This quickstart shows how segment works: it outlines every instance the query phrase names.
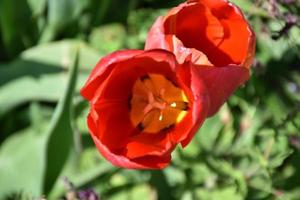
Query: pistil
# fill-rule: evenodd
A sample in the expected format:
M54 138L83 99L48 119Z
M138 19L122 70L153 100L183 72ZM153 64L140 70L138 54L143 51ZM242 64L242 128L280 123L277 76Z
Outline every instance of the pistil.
M145 132L152 133L156 133L167 129L180 122L184 117L188 109L188 102L184 92L169 80L163 76L158 74L147 74L136 81L133 88L132 97L130 101L130 114L133 125Z

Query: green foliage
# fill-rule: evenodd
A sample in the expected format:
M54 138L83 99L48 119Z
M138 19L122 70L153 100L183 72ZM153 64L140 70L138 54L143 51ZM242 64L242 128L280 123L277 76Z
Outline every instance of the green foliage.
M1 185L0 194L5 195L9 193L15 193L24 191L36 195L42 194L42 187L43 173L45 166L44 161L45 145L46 140L45 136L31 129L27 129L15 134L8 139L1 145L0 164L0 173L1 177L0 184Z
M78 191L91 188L103 199L175 199L190 200L195 199L254 200L258 199L298 200L300 195L300 67L300 29L296 26L290 29L288 33L274 40L274 34L285 26L284 13L289 13L299 17L298 1L293 4L281 4L278 8L281 15L275 17L270 8L270 1L234 0L245 13L257 35L257 46L256 63L252 69L251 80L236 92L222 108L217 115L207 120L191 143L184 150L178 147L172 155L173 161L170 167L160 171L119 169L111 166L97 151L88 133L86 122L88 105L78 94L93 67L103 55L118 49L133 48L142 48L149 28L157 16L161 15L170 7L183 1L139 0L124 1L118 0L0 0L0 192L0 199L35 199L45 196L49 199L58 199Z
M51 189L60 173L61 169L65 163L68 157L72 142L72 135L74 131L72 127L71 121L73 112L72 108L72 104L73 92L74 92L76 83L78 70L79 50L77 49L72 69L70 71L70 75L67 86L67 89L63 96L59 102L53 114L49 127L48 140L46 146L46 165L44 181L44 186L43 191L47 194ZM57 156L57 152L59 152L59 156Z

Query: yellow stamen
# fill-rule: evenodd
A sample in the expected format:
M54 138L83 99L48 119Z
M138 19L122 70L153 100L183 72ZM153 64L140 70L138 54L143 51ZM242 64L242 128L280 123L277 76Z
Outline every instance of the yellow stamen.
M141 77L135 82L132 92L132 97L130 100L130 117L133 125L141 129L142 131L150 133L155 133L169 128L183 120L186 114L189 107L187 98L185 94L181 89L177 87L169 80L162 75L156 74L148 74Z

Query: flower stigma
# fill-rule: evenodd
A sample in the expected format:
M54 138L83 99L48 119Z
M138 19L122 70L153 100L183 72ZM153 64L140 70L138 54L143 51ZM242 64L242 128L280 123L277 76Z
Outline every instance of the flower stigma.
M187 98L183 90L178 87L171 81L164 76L159 74L147 74L142 76L135 81L132 91L132 95L130 99L129 105L130 111L130 118L134 126L140 129L141 131L149 133L157 133L161 131L167 130L183 120L189 108L189 103Z

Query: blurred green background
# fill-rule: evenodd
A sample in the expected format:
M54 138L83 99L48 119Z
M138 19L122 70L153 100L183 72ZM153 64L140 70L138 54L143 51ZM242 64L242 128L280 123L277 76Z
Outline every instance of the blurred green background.
M187 200L199 199L204 200L276 199L289 200L300 199L300 35L299 20L300 4L298 0L283 1L269 0L264 1L238 0L234 1L244 12L257 34L257 53L250 81L233 95L216 116L207 120L192 142L186 149L177 148L173 155L173 161L169 168L159 171L144 171L120 169L111 166L97 151L90 137L85 123L89 105L79 96L79 91L94 65L102 56L118 49L142 49L149 28L157 16L164 14L167 9L184 1L148 0L0 0L0 200L15 199L61 199L89 199L79 196L84 193L88 196L98 195L101 199L126 200L157 199L170 200L174 199Z

